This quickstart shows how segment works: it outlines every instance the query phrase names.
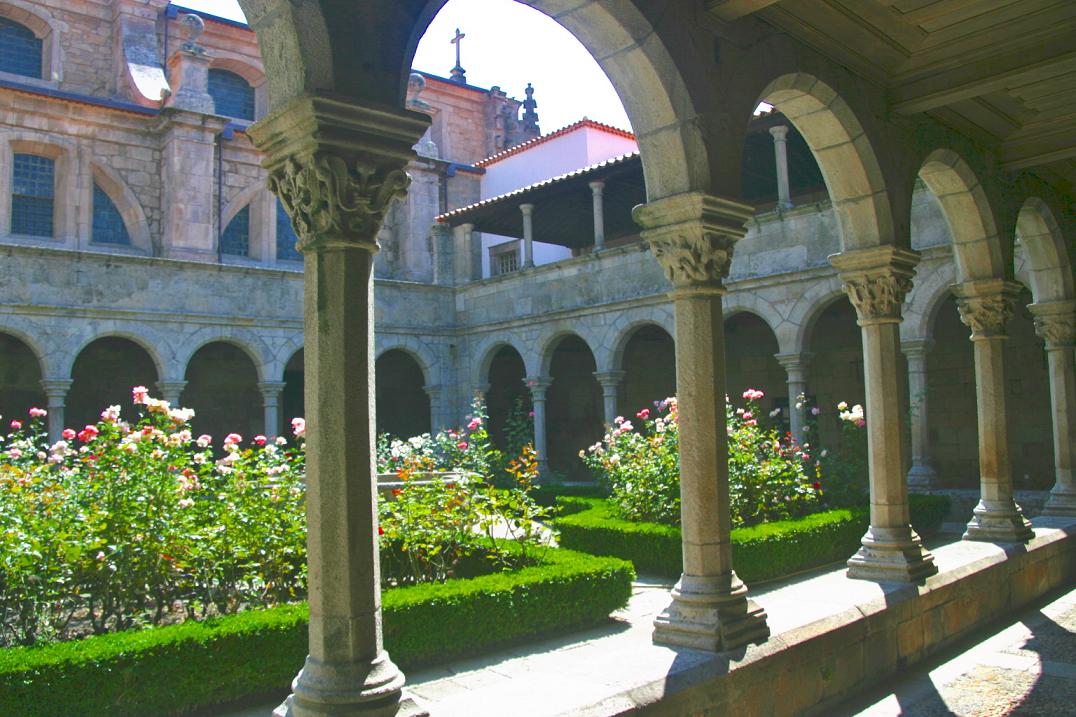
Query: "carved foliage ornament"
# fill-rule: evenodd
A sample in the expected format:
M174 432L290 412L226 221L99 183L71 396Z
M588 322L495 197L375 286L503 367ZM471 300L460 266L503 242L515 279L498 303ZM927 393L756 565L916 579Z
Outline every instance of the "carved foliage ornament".
M268 181L269 189L279 197L292 221L299 239L297 246L300 251L325 243L341 243L362 246L370 251L377 250L376 235L391 201L405 192L411 181L400 165L382 166L356 160L350 168L342 157L324 152L305 157L291 157L271 172Z
M1059 315L1055 316L1034 316L1035 333L1046 342L1047 347L1067 348L1076 344L1076 321L1072 315Z
M1005 327L1013 315L1013 298L1002 295L978 297L966 297L958 300L958 309L962 322L972 330L972 338L1001 337L1006 335Z
M699 235L689 232L675 232L646 238L655 257L665 270L667 276L675 287L718 285L728 275L732 259L735 238L712 232L704 232Z
M895 319L899 320L901 316L901 308L905 297L912 287L911 277L894 274L872 276L867 275L848 279L843 282L843 288L861 320Z

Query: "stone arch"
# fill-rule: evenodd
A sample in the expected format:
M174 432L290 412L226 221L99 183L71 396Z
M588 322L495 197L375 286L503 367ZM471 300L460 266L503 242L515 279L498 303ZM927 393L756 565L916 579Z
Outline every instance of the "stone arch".
M924 339L932 337L934 323L940 307L951 294L951 287L956 280L956 269L952 262L946 261L932 266L930 272L922 274L922 279L916 281L904 307L903 316L900 328L902 340Z
M45 351L42 344L32 335L25 329L17 327L9 320L5 319L0 325L0 334L7 334L13 337L22 343L32 352L38 363L43 377L51 377L50 369L49 352ZM68 372L63 374L63 376L69 376Z
M515 351L520 357L524 364L526 375L530 375L531 368L527 363L524 353L513 340L497 335L490 337L480 345L474 353L475 359L472 364L471 386L480 386L488 383L491 366L498 352L504 348L509 348Z
M401 335L389 334L380 336L381 340L376 349L376 359L391 351L398 350L407 353L417 362L423 373L425 385L439 385L441 381L440 362L439 358L429 346L413 335Z
M39 4L32 3L25 0L1 0L0 5L0 16L23 25L33 32L42 42L42 73L40 78L19 77L20 82L28 81L33 84L45 84L56 88L62 79L63 71L63 44L60 39L63 32L67 30L67 24L60 21Z
M114 169L94 161L91 165L92 180L110 197L122 217L131 242L130 247L141 250L148 254L156 254L151 243L151 236L147 218L138 198ZM92 214L92 202L89 208Z
M268 103L266 77L264 69L261 64L248 56L215 47L209 70L225 70L241 77L250 86L254 93L254 120L258 119L265 115ZM246 122L240 118L239 122Z
M72 344L75 348L66 358L66 364L64 368L64 375L71 376L78 356L91 344L99 340L109 338L120 338L135 344L146 352L153 364L159 379L164 377L166 372L166 365L157 346L147 337L129 329L117 328L103 330L91 330L83 334L77 342Z
M404 439L430 432L432 425L431 401L425 390L429 383L429 368L421 355L404 345L397 345L378 352L375 364L376 425L378 434L385 433Z
M594 347L601 345L591 333L586 331L584 326L559 326L546 330L535 344L539 347L537 352L540 375L548 376L552 360L552 356L559 344L565 339L573 336L579 338L586 346L594 358L597 370L598 355Z
M219 244L228 225L244 208L249 208L248 257L255 260L270 261L270 257L276 254L269 249L273 243L270 239L268 227L273 223L267 220L268 212L267 207L271 207L276 198L266 189L264 182L255 181L249 184L230 198L221 211L219 225L215 240Z
M1022 204L1017 219L1017 235L1025 253L1028 271L1028 278L1034 301L1038 303L1068 300L1074 298L1073 279L1073 268L1068 249L1061 230L1048 205L1038 197L1030 197Z
M811 332L819 317L833 302L846 296L839 278L834 275L825 280L813 283L799 298L788 313L784 322L775 329L783 353L798 353L807 352L811 339Z
M0 415L7 419L24 418L31 407L44 407L47 400L40 381L46 375L39 346L20 331L12 330L0 325Z
M746 309L738 309L727 313L724 318L726 379L726 390L733 403L739 403L742 392L750 387L766 393L759 406L767 412L780 407L786 414L789 403L785 399L787 392L786 373L776 358L781 349L774 327L766 317L757 312Z
M66 417L69 425L80 426L96 422L102 410L111 405L119 405L126 415L132 411L131 388L138 385L147 386L152 395L159 396L155 383L162 377L160 360L149 343L139 337L128 332L111 332L97 335L81 346L75 355L69 374L73 382L67 397Z
M230 344L241 350L253 362L258 381L266 381L266 367L272 363L272 355L268 348L256 334L219 327L208 327L191 334L182 345L184 348L182 353L177 353L176 364L181 372L185 372L192 358L200 349L209 344L218 342Z
M183 377L186 384L181 394L180 404L195 410L192 428L196 433L207 433L219 441L228 433L239 433L245 440L264 431L275 433L274 427L265 427L262 396L258 388L264 367L257 354L242 342L229 337L216 337L202 342L187 356Z
M772 80L760 93L758 100L770 103L792 123L807 142L822 173L837 218L842 251L889 244L895 240L895 227L883 172L873 147L863 127L848 103L833 89L823 81L807 73L798 72L782 75Z
M650 408L652 403L676 394L675 340L672 334L657 321L635 321L619 337L616 355L616 369L624 372L618 392L617 412L622 415L633 415L642 408Z
M552 380L546 392L545 428L546 432L546 452L551 468L570 480L588 480L590 475L578 457L578 451L602 438L604 431L604 421L602 391L595 375L597 364L591 345L579 333L568 331L557 332L546 345L543 359L546 373Z
M480 362L481 382L473 385L488 385L485 398L490 436L496 445L502 449L517 448L508 446L509 438L505 431L507 424L517 410L524 412L523 416L517 417L523 420L532 409L531 395L524 381L528 374L525 360L521 352L510 342L501 340L496 342L483 354Z
M296 4L273 0L240 0L240 5L258 37L267 77L270 112L300 95L326 91L386 106L402 106L418 41L446 0L433 0L404 4L394 0L368 0L362 8L370 22L354 22L355 5L326 0ZM710 187L710 168L700 118L686 83L660 33L635 2L578 4L566 10L560 0L519 0L553 18L576 37L596 59L624 103L640 146L649 200Z
M1007 269L996 220L988 199L979 180L967 162L957 153L948 149L941 149L930 153L920 167L919 176L936 198L941 207L952 238L958 280L962 282L981 279L1006 277Z

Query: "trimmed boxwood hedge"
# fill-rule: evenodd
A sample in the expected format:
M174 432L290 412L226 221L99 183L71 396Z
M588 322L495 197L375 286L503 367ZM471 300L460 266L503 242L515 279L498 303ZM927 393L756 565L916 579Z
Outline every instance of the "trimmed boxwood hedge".
M24 717L142 717L181 714L197 708L286 688L307 655L307 606L289 605L270 609L140 631L113 634L37 647L0 649L0 714ZM454 656L552 631L598 623L628 602L634 573L630 562L558 549L545 552L539 564L510 573L498 573L470 579L392 589L383 594L384 640L394 661L405 667Z
M731 535L734 565L738 575L748 583L779 578L802 570L847 558L856 551L868 525L868 511L864 508L830 510L795 520L777 521L733 530ZM610 503L603 499L564 497L557 500L562 512L556 522L562 547L594 554L614 556L630 560L640 572L675 577L682 572L681 534L679 527L653 523L639 523L622 520L613 515ZM913 524L919 533L928 534L937 530L949 509L949 498L942 496L911 495L910 499Z

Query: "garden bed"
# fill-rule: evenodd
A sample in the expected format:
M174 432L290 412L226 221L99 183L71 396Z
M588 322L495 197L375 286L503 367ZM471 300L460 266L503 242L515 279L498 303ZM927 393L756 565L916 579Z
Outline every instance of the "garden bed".
M784 577L803 570L845 559L856 551L868 526L868 513L864 507L821 512L798 519L777 521L732 530L733 564L738 575L749 584ZM639 572L676 577L683 571L680 527L655 523L629 522L616 517L608 500L562 496L557 500L563 512L556 522L561 547L593 554L619 557L631 561ZM936 532L948 511L948 499L941 496L911 495L912 523L921 535Z
M25 717L101 717L173 715L259 693L285 689L307 655L307 606L288 605L196 622L42 646L0 650L0 705L3 713ZM383 595L385 645L395 662L406 667L483 650L491 646L601 622L629 600L634 572L628 562L612 558L602 558L562 549L540 552L537 565L512 572L387 590Z

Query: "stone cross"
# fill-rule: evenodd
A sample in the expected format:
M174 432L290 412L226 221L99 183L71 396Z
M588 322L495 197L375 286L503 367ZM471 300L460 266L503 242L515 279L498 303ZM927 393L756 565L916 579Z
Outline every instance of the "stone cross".
M460 83L466 83L465 71L461 65L461 51L462 39L467 36L457 28L455 36L449 43L456 45L456 63L451 72L451 79Z

